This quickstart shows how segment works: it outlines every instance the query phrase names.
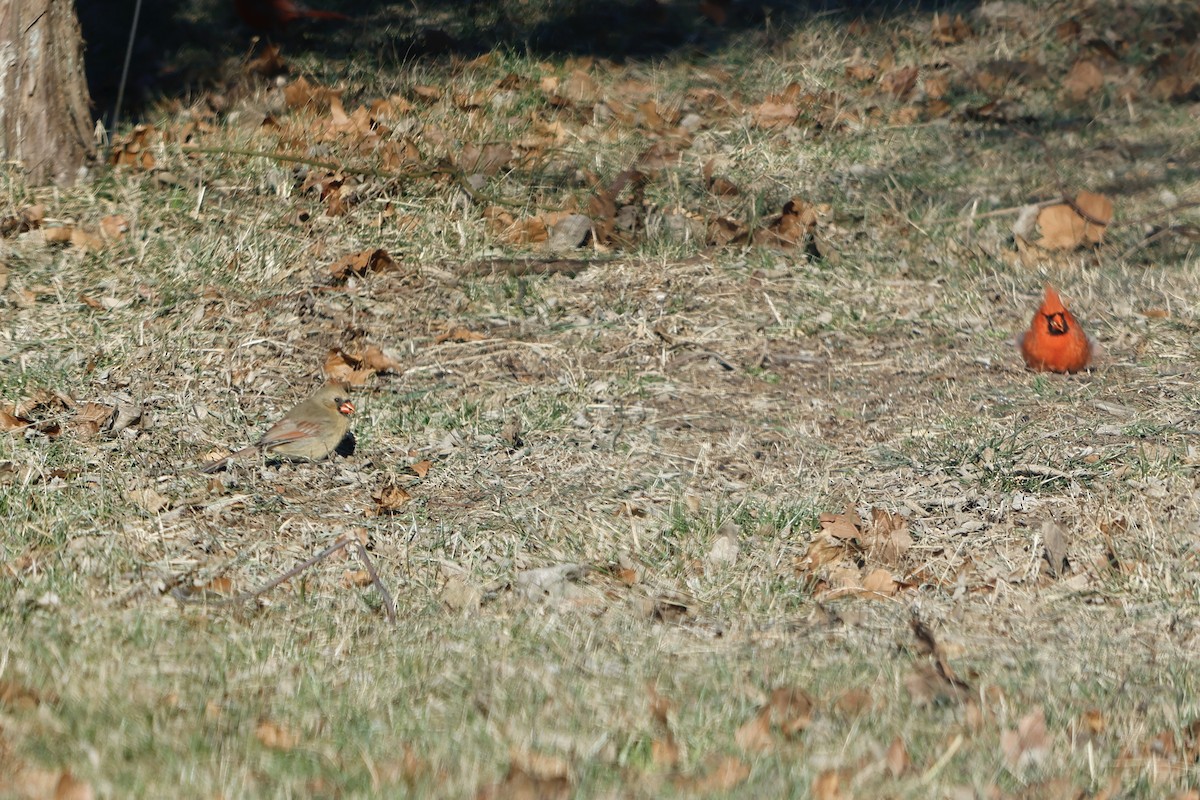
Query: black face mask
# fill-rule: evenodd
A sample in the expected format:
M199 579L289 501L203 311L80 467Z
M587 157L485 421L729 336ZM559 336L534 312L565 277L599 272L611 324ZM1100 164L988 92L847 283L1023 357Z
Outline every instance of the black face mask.
M1052 336L1060 336L1068 333L1068 326L1064 312L1056 312L1052 314L1045 314L1048 334Z

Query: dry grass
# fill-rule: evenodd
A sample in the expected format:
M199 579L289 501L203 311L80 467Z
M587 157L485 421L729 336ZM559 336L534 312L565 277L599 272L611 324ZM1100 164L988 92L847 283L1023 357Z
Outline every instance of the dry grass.
M500 795L537 773L581 796L686 796L720 789L720 758L750 769L727 787L750 796L819 795L836 774L844 797L1173 796L1194 785L1200 581L1195 439L1196 254L1178 239L1121 259L1142 231L1119 225L1099 252L1022 261L1012 255L1006 215L946 224L978 201L982 211L1055 195L1058 181L1113 194L1120 219L1135 219L1197 194L1195 106L1140 100L1133 116L1111 91L1062 111L1052 80L1021 93L1026 113L1047 115L1041 145L1001 124L953 121L760 131L742 114L715 117L647 188L647 236L570 277L473 275L475 263L510 251L452 181L365 179L351 214L331 219L284 165L267 158L189 156L167 142L155 154L181 185L122 170L69 192L34 191L9 172L3 188L12 210L40 199L51 217L91 225L110 212L130 218L131 235L97 253L46 247L34 234L4 241L9 287L0 302L0 392L11 402L45 388L84 401L141 405L143 420L116 436L0 437L6 531L0 542L0 796L40 796L67 769L103 796L464 796L502 780ZM534 134L527 108L565 123L569 136L488 181L485 191L535 214L590 195L573 173L583 167L610 179L644 149L647 131L549 109L535 82L561 65L510 55L457 74L436 60L395 74L351 63L363 100L425 82L480 92L513 70L534 81L501 109L463 113L449 97L413 112L408 128L431 158L453 154L454 141L514 141ZM902 104L861 96L843 72L859 44L875 59L898 40L897 63L986 62L1016 34L994 26L948 52L927 43L927 18L897 17L854 37L828 19L790 33L740 34L706 59L749 103L796 80L843 92L861 106ZM378 343L405 365L359 393L355 455L318 465L244 465L213 483L188 468L248 440L316 382L329 347ZM894 572L906 587L889 598L839 592L827 571L798 568L818 533L818 515L851 507L902 513L915 541ZM793 194L833 206L822 228L835 256L818 261L796 250L706 246L670 233L663 209L767 219ZM1026 373L1012 345L1048 279L1058 285L1105 351L1092 372L1072 377ZM363 535L399 606L399 625L387 626L374 591L346 583L358 561L339 556L244 607L178 603L175 586L252 589L344 535ZM734 736L778 686L802 686L815 701L812 723L794 740L774 733L767 748L741 748ZM278 102L268 82L249 77L224 90L231 103L204 146L261 149L273 139L247 120ZM685 89L714 81L683 56L596 69L605 88L632 77L658 87L661 105L686 107ZM934 630L943 658L971 688L929 703L911 677L928 662L909 628L914 613ZM323 271L340 254L383 246L401 269L337 285ZM1019 763L1006 758L1003 737L1042 708L1049 742ZM1046 521L1064 530L1071 572L1055 579L1043 559ZM712 158L743 194L711 197L699 175ZM378 514L371 494L395 484L414 496L398 514ZM532 569L588 564L582 579L528 584ZM1069 49L1035 38L1054 76L1071 63ZM898 738L912 766L893 775L886 752ZM459 324L485 335L475 342L437 341ZM158 125L180 126L190 112L163 110ZM671 702L663 727L649 687ZM113 298L111 310L90 309L78 297ZM438 126L448 143L418 138ZM409 466L433 461L424 479Z

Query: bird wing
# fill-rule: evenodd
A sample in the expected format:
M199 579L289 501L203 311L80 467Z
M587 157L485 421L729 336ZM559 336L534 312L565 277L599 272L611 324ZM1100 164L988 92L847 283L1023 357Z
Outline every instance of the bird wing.
M269 449L278 445L306 438L319 436L320 427L317 423L309 421L298 422L288 419L282 419L269 429L258 442L258 446L265 449Z

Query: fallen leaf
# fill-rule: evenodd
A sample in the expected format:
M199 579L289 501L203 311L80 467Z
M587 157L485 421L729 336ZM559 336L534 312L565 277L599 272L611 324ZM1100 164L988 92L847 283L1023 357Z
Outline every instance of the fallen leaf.
M124 238L125 234L129 232L130 228L130 224L126 217L119 215L108 215L100 219L100 233L103 238L111 240L119 240Z
M899 589L898 583L887 569L877 568L864 577L862 584L863 590L868 593L888 597L895 595Z
M342 579L343 585L349 588L360 588L369 586L374 582L369 571L365 569L359 570L345 570Z
M289 751L295 748L299 741L299 737L295 734L278 724L268 720L264 720L259 722L255 730L255 736L261 744L269 749L284 751Z
M709 758L709 764L702 775L688 779L682 778L675 781L676 787L697 795L705 795L730 792L743 783L749 776L751 771L750 766L740 759L732 756L718 757Z
M883 91L899 100L904 100L912 93L920 73L920 68L916 66L910 66L890 71L880 79L880 86Z
M368 345L365 349L355 355L362 367L378 373L389 372L398 373L403 371L403 365L399 362L386 355L382 349L375 345Z
M861 688L846 690L835 702L834 707L843 714L851 718L860 716L864 713L873 709L875 704L872 695L868 690Z
M150 514L156 514L170 506L170 500L149 487L130 490L126 493L126 498Z
M799 115L799 108L795 103L778 100L767 99L758 105L750 108L753 124L757 127L765 129L774 129L786 127L794 123Z
M1074 204L1060 203L1042 208L1037 217L1037 225L1043 236L1036 243L1039 247L1049 250L1070 250L1086 244L1099 244L1103 239L1107 225L1111 222L1113 214L1113 203L1103 195L1082 191L1075 198Z
M409 469L419 478L424 479L432 466L432 462L428 460L423 460L410 465Z
M651 758L653 763L661 767L673 768L680 762L680 750L670 726L668 716L675 706L667 697L659 693L653 684L647 684L647 691L649 698L649 712L656 736L651 743Z
M0 408L0 431L23 431L34 424L31 420L17 416L7 409Z
M1015 730L1005 730L1001 732L1000 745L1005 762L1012 771L1020 771L1043 762L1049 754L1052 743L1047 731L1044 710L1040 707L1022 717L1019 721Z
M473 331L463 326L456 326L439 335L435 339L435 344L441 344L447 342L467 343L469 342L482 341L488 338L486 334L477 331Z
M375 372L371 369L362 367L361 362L356 358L335 347L328 352L323 370L327 378L338 381L355 388L363 387Z
M885 756L885 763L892 778L900 778L911 770L911 761L903 740L898 736L893 739Z
M90 784L77 778L68 770L64 769L55 785L53 800L93 800L95 793Z
M867 548L869 555L880 563L893 566L899 566L910 548L913 542L908 526L908 521L901 515L873 507L871 528L865 534Z
M475 800L568 800L575 790L565 762L551 766L547 763L526 757L519 759L514 756L511 760L506 776L497 783L480 789L475 796Z
M397 264L383 248L376 248L347 255L330 265L329 270L335 280L343 280L352 274L361 276L371 273L377 273L399 269Z
M952 20L948 13L934 13L931 28L931 39L936 44L947 45L956 44L975 35L974 32L961 14L956 14Z
M395 513L408 504L413 497L402 487L392 484L388 484L372 492L372 498L376 504L376 512Z
M506 143L492 143L484 145L467 144L462 148L457 160L459 169L466 175L480 174L490 176L496 175L513 158L513 149Z
M116 409L102 403L86 402L76 408L76 412L71 419L70 426L83 436L93 436L106 426L113 419Z
M42 703L42 696L36 691L15 681L6 679L0 679L0 705L12 711L27 711L35 708Z
M828 769L821 772L813 779L812 788L812 797L816 800L840 800L843 796L840 789L841 779L839 771L834 769Z
M1103 87L1104 81L1103 73L1095 61L1086 59L1077 61L1068 73L1063 82L1063 87L1068 96L1072 101L1079 102L1087 98Z

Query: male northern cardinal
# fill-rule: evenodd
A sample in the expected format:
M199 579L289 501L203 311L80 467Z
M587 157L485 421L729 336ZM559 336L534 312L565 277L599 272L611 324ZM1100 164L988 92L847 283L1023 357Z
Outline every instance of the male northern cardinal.
M277 422L254 444L204 467L201 471L205 473L216 472L234 459L249 453L263 452L284 457L291 460L314 461L324 459L335 451L349 430L349 417L355 410L353 403L347 398L346 386L331 380L288 412Z
M350 20L347 15L335 12L310 9L292 0L234 0L234 7L240 18L250 27L260 31L275 31L284 29L287 25L301 19L324 20Z
M1034 315L1029 328L1020 340L1020 348L1028 368L1035 371L1050 371L1066 373L1075 373L1087 367L1092 353L1092 346L1079 323L1063 304L1056 290L1047 284L1044 289L1044 298L1040 307Z

